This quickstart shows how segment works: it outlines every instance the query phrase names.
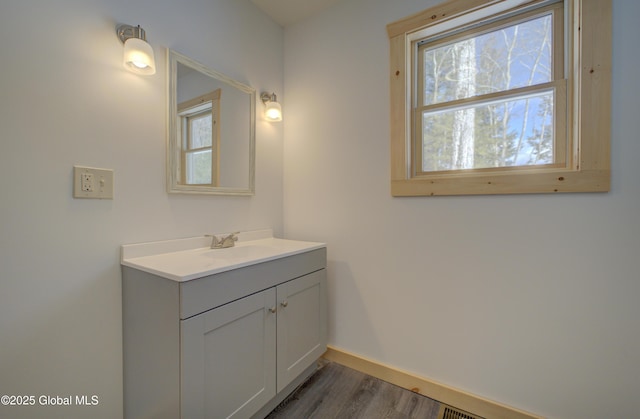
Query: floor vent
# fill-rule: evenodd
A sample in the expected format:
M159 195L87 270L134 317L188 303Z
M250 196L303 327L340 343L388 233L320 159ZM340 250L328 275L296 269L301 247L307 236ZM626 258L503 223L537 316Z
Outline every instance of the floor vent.
M441 404L440 410L437 419L484 419L479 416L474 415L468 412L463 411L448 405Z

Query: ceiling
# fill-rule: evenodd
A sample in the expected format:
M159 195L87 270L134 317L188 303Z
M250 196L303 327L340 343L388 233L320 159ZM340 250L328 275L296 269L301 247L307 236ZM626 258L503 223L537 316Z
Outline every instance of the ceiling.
M254 4L262 10L276 22L282 26L287 26L302 20L326 8L340 0L251 0Z

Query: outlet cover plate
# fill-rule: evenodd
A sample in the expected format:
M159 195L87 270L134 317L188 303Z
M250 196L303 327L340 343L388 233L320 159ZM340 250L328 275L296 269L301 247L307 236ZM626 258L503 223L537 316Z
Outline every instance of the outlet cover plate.
M113 170L87 167L81 166L74 166L74 172L73 176L74 180L73 193L74 198L103 199L113 199Z

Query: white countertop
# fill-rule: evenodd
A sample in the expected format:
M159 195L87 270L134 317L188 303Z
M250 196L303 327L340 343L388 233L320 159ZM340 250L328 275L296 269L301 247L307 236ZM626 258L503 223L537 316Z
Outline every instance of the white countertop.
M179 282L187 281L247 266L326 247L323 243L274 238L271 230L258 230L239 233L237 242L234 247L223 249L210 249L211 237L200 236L191 238L125 245L121 246L121 265L133 268L150 273Z

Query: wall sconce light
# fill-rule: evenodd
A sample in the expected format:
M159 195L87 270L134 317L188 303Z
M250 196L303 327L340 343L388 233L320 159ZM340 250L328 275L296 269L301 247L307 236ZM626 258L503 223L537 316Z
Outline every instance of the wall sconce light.
M263 92L260 97L263 103L266 105L264 115L266 120L271 121L282 121L282 112L281 105L277 101L275 93L271 93Z
M124 66L133 73L144 75L150 75L155 74L156 69L154 55L152 47L146 41L146 35L144 30L139 26L134 26L123 24L117 26L116 30L118 37L124 44Z

